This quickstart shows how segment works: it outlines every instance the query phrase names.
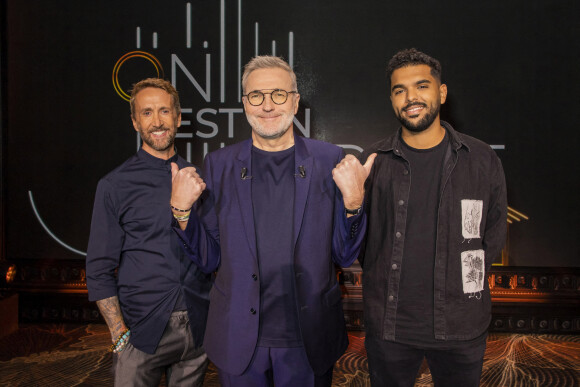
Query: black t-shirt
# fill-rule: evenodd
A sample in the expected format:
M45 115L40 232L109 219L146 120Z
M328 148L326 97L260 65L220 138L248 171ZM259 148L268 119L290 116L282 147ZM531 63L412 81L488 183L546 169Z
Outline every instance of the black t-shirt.
M435 257L438 208L440 186L443 163L448 143L447 131L444 138L436 147L428 149L413 149L402 140L404 156L409 162L411 175L410 193L408 203L405 239L398 298L395 337L395 341L412 345L428 345L435 342L433 314L434 304L434 265Z
M294 171L294 147L278 152L268 152L252 147L252 199L260 277L261 307L259 346L272 347L291 347L302 346L298 322L294 289L293 250L292 244L295 182Z

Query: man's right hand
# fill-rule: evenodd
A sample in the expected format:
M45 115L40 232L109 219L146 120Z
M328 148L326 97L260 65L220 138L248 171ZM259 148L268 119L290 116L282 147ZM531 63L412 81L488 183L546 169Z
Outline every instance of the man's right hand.
M202 178L197 173L195 167L187 167L180 170L176 163L171 163L172 182L171 205L176 208L186 210L190 209L195 201L200 197L206 186Z

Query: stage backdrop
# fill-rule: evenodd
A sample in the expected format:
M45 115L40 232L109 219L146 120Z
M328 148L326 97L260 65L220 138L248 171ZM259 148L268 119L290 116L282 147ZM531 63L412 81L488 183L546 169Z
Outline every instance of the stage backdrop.
M441 116L458 130L492 144L503 163L507 177L509 205L527 215L529 220L510 225L510 264L532 266L579 266L578 205L579 172L578 153L580 100L576 85L580 65L579 1L537 0L417 2L352 0L316 1L207 0L199 1L140 1L8 0L3 3L5 48L2 59L6 66L5 77L4 162L6 258L83 259L86 250L94 193L98 179L136 152L139 142L130 120L128 94L131 85L144 77L159 76L171 80L180 92L184 119L177 143L179 153L199 166L207 152L246 138L251 134L242 111L240 81L242 66L257 53L284 56L298 73L302 106L295 125L302 135L338 144L355 153L393 132L398 126L391 109L385 74L386 61L399 49L415 47L438 58L443 66L443 77L450 94Z

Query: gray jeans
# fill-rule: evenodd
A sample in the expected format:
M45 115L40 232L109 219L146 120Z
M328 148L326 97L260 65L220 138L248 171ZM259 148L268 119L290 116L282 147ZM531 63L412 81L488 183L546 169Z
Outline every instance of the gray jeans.
M189 324L189 320L186 310L172 313L159 344L154 354L147 354L133 347L130 343L116 356L115 377L115 386L158 386L163 375L166 374L166 386L202 386L208 363L207 355L201 347L195 348Z

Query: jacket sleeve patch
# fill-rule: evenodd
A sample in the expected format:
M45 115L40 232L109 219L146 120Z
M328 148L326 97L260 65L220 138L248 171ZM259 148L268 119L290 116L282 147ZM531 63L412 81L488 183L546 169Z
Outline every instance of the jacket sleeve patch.
M461 200L462 214L462 234L465 239L480 238L480 229L482 217L483 201L481 200L469 200L465 199Z
M485 252L482 250L475 250L465 251L461 253L462 269L463 291L466 294L471 294L483 291L485 275Z

